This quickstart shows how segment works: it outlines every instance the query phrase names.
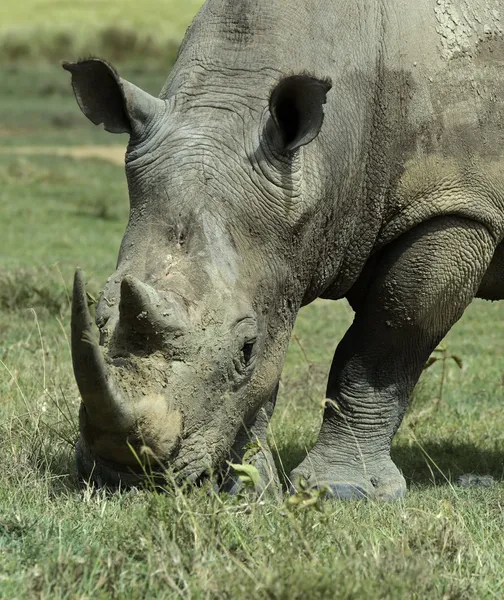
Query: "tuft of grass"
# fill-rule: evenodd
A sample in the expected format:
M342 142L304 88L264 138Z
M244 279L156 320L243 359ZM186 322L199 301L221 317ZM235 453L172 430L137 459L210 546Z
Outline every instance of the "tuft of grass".
M54 271L41 266L38 270L33 268L6 270L0 270L0 310L12 311L32 308L43 309L47 314L60 316L68 306L68 291L60 277L55 275Z

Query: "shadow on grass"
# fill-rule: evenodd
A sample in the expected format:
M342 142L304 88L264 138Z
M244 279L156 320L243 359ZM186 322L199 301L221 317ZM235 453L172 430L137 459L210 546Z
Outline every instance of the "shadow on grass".
M447 441L445 442L426 442L421 448L417 445L399 444L394 447L391 454L394 461L401 470L408 482L425 486L438 485L455 482L460 475L467 474L490 475L497 480L504 480L504 454L502 450L485 448L469 443L455 443Z
M78 477L74 449L65 445L61 445L55 450L47 448L43 455L33 456L33 462L35 467L42 478L47 478L51 494L57 496L75 493L83 489Z
M464 474L489 475L498 480L504 480L504 452L497 449L493 450L468 443L464 444L447 441L445 442L425 442L422 446L403 443L395 444L392 450L392 458L402 472L408 483L427 487L455 483L457 478ZM294 443L286 445L275 454L275 460L280 473L289 474L291 470L301 463L306 455L305 449Z
M480 448L472 444L455 444L447 442L426 442L423 447L397 444L393 449L391 456L403 473L408 483L427 488L455 483L458 476L465 474L490 475L498 481L504 479L504 455L503 451ZM82 491L83 485L77 475L74 450L60 449L51 460L39 465L41 475L50 477L52 492L55 496ZM287 445L278 453L274 454L278 469L288 475L292 469L302 461L305 455L305 450L296 445Z

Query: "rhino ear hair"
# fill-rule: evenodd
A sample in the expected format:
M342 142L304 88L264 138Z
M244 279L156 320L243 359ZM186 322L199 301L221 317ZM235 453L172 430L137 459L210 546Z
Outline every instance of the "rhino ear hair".
M78 104L82 112L96 125L103 123L105 130L114 133L127 133L131 134L139 131L148 119L155 113L157 108L163 101L154 97L120 77L112 66L99 58L91 58L74 63L62 62L63 68L71 73L73 90Z
M319 79L309 75L301 74L286 77L280 81L271 93L269 106L271 115L275 124L281 135L283 141L284 149L288 151L293 151L311 142L320 132L324 117L323 106L326 102L326 96L332 85L329 79Z

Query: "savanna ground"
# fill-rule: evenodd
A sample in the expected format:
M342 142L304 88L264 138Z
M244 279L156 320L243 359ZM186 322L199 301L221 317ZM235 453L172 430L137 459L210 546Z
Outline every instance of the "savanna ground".
M70 291L74 266L85 266L90 292L95 295L112 270L127 217L127 193L120 159L126 140L100 132L85 121L72 98L68 79L44 44L61 44L60 33L75 28L80 34L67 48L105 54L108 43L119 57L121 73L155 94L167 73L158 62L175 45L182 26L199 2L184 3L184 14L174 2L143 2L160 8L180 29L162 38L158 19L135 14L137 3L124 3L119 26L116 13L119 2L93 3L96 12L79 12L74 3L33 1L1 4L0 23L8 16L13 26L0 31L0 146L0 598L444 598L502 598L504 594L504 486L503 481L504 429L503 391L504 304L475 301L444 342L448 352L462 359L462 370L453 359L438 362L425 371L394 444L393 455L408 480L408 498L394 504L317 502L295 505L285 499L269 500L218 496L205 488L158 494L150 490L105 494L78 485L73 458L79 396L72 375L69 345ZM285 366L277 409L269 437L277 449L278 464L288 473L314 441L320 421L326 379L334 347L353 318L350 308L344 303L317 302L301 311ZM131 61L131 46L114 45L103 31L113 22L116 31L131 31L136 18L140 24L139 40L153 27L157 46L144 47L144 64ZM5 52L5 39L22 43L26 30L40 46L36 64ZM468 473L493 476L497 482L490 488L463 488L456 485L457 476ZM58 5L66 10L49 15Z

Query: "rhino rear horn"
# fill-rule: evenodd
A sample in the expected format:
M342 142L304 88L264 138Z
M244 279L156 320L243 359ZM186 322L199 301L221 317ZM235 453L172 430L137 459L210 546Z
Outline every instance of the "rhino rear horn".
M163 316L161 313L161 300L157 292L151 287L143 283L132 275L128 275L121 281L121 296L119 308L120 316L120 322L136 331L153 334L159 333L163 328Z
M146 123L156 115L165 105L163 100L156 98L120 77L112 66L98 58L91 58L74 63L66 62L62 63L63 68L71 73L73 90L80 109L95 125L104 124L105 130L114 133L141 133Z
M119 306L120 324L127 331L142 334L152 339L158 338L162 341L164 335L184 329L186 322L186 314L184 308L176 300L165 295L161 296L155 289L131 275L126 275L121 282L121 297Z

